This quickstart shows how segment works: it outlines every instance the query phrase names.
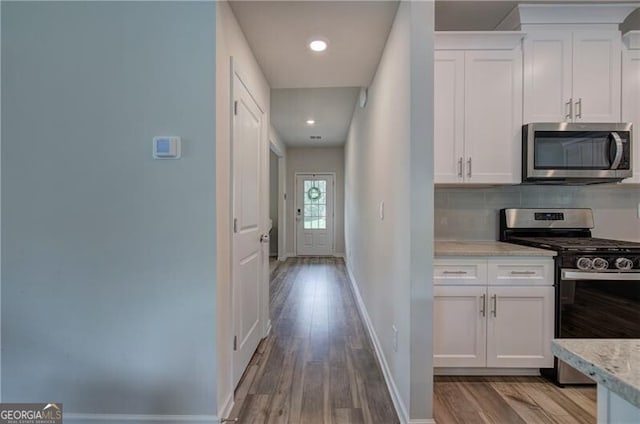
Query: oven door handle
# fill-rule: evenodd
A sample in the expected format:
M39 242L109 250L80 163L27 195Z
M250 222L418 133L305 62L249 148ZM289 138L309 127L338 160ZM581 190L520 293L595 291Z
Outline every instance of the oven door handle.
M611 132L610 135L615 146L615 153L610 169L615 171L619 167L623 154L623 144L622 140L620 136L617 132Z
M563 270L561 272L561 278L564 280L599 280L622 281L640 281L640 272L632 272L628 273L616 272L586 272L574 270Z

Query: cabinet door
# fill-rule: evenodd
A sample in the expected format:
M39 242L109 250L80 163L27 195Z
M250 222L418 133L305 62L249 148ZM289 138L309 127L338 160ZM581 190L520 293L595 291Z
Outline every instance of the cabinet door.
M632 160L633 172L633 177L623 180L623 183L640 183L640 50L629 50L624 52L623 59L622 122L632 122L634 134L634 156Z
M573 40L573 82L574 122L619 122L621 118L620 106L621 102L621 58L622 44L620 31L593 31L574 31Z
M551 341L553 337L554 313L553 303L554 295L554 287L489 287L488 291L487 326L487 367L545 368L553 366L553 358L550 348Z
M464 125L464 51L436 51L434 68L434 178L435 183L451 183L462 182L462 174L461 163L463 159Z
M522 107L522 54L520 48L509 51L467 51L465 55L465 181L473 183L520 183Z
M527 34L523 42L524 56L524 123L543 122L557 122L570 121L568 102L572 96L571 80L572 76L572 33L568 31L559 31L550 30L541 32L532 32Z
M486 360L486 287L474 286L434 286L434 367L484 367Z

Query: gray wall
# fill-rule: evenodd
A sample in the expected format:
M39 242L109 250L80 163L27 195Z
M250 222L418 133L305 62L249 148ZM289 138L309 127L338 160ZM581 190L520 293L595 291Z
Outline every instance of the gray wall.
M2 402L63 401L65 412L210 415L216 413L215 280L215 3L151 2L2 2L2 370ZM151 159L151 140L154 135L177 135L183 137L183 158L175 162Z
M517 207L585 207L594 209L595 223L594 235L602 237L613 238L640 242L640 222L637 209L640 202L640 189L636 186L623 185L609 186L532 186L525 185L491 188L437 188L435 192L435 235L437 239L450 240L466 239L471 240L496 240L498 236L498 212L500 208Z
M287 204L289 208L289 216L286 234L288 255L295 256L294 239L296 234L295 229L296 222L295 217L295 172L332 172L336 173L335 190L334 252L337 256L345 253L344 233L344 147L328 147L326 148L287 148Z
M345 150L345 231L347 265L368 315L368 323L386 375L396 390L392 394L403 423L411 419L417 422L432 418L432 290L433 200L433 2L400 2L398 10L375 76L369 88L366 108L355 107ZM398 331L398 349L393 348L393 325ZM384 218L379 217L380 202L384 202Z

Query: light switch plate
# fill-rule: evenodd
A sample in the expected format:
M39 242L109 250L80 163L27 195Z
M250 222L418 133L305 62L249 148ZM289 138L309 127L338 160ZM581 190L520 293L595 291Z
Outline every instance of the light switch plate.
M179 159L181 156L181 138L172 136L158 136L153 138L153 149L152 153L154 159Z

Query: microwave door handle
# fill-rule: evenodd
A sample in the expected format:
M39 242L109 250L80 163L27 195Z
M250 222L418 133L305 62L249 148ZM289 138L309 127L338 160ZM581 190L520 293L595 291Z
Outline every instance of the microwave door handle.
M614 170L617 169L621 161L623 153L623 143L621 138L617 132L611 132L610 135L612 138L612 142L614 142L616 147L615 151L615 155L612 162L610 169Z

